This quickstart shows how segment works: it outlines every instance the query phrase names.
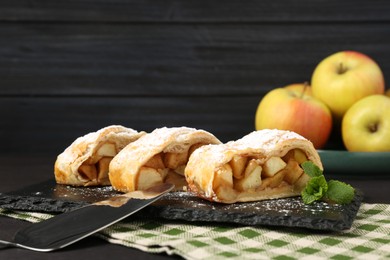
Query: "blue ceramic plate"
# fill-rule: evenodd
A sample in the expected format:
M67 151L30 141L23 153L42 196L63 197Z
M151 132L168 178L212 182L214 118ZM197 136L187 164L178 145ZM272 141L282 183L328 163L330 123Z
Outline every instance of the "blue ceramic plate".
M372 174L390 177L390 152L351 152L339 150L318 150L319 154L321 158L324 168L327 174L338 173L349 175L364 175L361 177L367 177L372 176Z

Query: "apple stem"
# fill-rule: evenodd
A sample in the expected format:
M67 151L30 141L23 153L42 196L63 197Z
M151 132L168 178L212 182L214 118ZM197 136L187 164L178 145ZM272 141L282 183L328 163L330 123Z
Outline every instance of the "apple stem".
M302 99L304 95L304 94L306 91L309 85L307 81L305 82L304 82L303 86L304 84L304 86L300 96L300 99Z
M343 74L348 70L347 67L346 68L342 62L340 62L337 73L339 74Z

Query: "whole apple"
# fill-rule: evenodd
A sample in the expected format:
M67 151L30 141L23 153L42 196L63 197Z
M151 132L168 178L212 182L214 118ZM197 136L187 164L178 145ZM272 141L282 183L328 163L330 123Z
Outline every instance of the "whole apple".
M334 54L321 61L314 70L311 81L313 95L317 98L325 103L330 109L336 119L341 119L347 110L357 101L369 95L384 93L384 79L382 71L376 62L366 55L355 51L343 51Z
M257 130L264 129L277 129L293 131L303 136L311 141L316 148L322 148L328 140L332 127L332 117L329 108L320 101L309 95L305 94L305 89L310 88L311 87L307 86L301 90L285 88L277 88L267 93L260 102L257 109L255 119L255 126Z
M356 152L379 152L390 151L390 97L383 95L373 95L364 98L356 102L345 114L342 120L342 136L344 144L349 151Z

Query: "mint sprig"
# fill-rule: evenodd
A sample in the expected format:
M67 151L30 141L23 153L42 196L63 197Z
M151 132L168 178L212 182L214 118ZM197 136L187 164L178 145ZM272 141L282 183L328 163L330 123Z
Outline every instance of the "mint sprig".
M307 175L311 177L302 193L301 192L302 199L305 204L310 204L316 201L322 200L331 203L342 204L346 204L350 203L353 199L355 195L355 189L350 185L343 182L334 180L326 181L326 180L321 169L311 161L307 161L301 164L304 171Z
M324 176L322 174L321 176L313 177L309 180L305 189L302 193L301 195L303 200L305 204L310 204L314 202L315 201L322 199L326 193L328 189L328 185Z

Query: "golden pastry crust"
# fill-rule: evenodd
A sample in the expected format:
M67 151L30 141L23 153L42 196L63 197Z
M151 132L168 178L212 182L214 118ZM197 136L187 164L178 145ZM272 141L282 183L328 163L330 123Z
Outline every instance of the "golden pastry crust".
M86 186L109 185L108 172L108 166L113 157L128 144L136 140L145 134L145 132L138 132L135 130L118 125L111 125L94 132L90 133L78 138L57 157L54 167L55 178L57 183L78 186Z
M178 179L175 177L169 176L175 169L178 173L180 169L182 172L188 160L188 155L196 148L201 145L208 144L217 144L221 143L216 137L207 131L184 127L174 127L170 128L165 127L156 129L152 132L141 137L141 138L125 147L111 162L109 170L109 176L111 184L118 191L126 192L145 189L158 183L166 181L168 179ZM184 183L185 181L184 176L182 176Z
M225 144L204 146L196 150L190 157L185 172L185 176L190 191L205 199L218 202L229 203L281 198L299 195L309 179L308 175L304 174L299 165L302 161L310 160L322 169L323 167L319 156L312 143L298 134L288 131L266 129L253 132L236 141L232 141Z

